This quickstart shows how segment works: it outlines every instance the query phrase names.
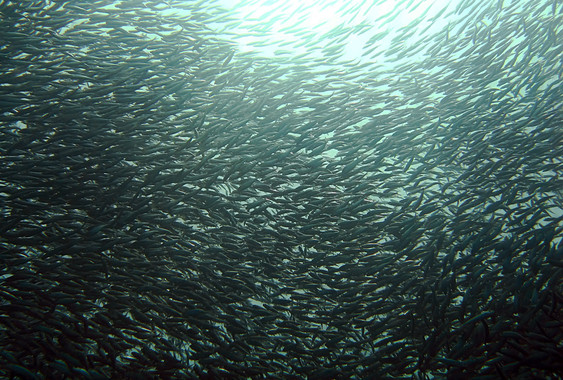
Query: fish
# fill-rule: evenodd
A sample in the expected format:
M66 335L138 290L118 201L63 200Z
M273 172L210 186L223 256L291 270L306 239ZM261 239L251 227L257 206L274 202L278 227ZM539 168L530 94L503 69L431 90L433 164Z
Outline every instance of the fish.
M561 110L557 7L555 1L461 1L425 6L421 0L399 0L395 9L386 9L381 1L348 5L336 1L293 8L288 2L254 0L250 16L247 1L232 7L222 1L79 1L71 3L42 1L0 2L3 68L0 78L0 376L29 378L68 377L240 377L273 378L460 377L549 378L561 373L560 284L563 240ZM338 9L339 21L308 25L317 14L325 15Z

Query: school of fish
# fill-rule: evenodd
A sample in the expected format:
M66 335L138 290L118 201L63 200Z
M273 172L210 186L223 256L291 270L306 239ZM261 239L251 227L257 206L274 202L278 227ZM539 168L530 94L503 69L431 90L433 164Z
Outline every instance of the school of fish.
M285 28L299 38L282 42L274 58L239 49L234 36L242 25L235 12L214 1L0 0L0 377L14 379L198 378L337 379L561 379L563 375L563 222L562 4L557 1L462 0L429 19L422 16L399 30L373 32L377 25L368 19L321 34L299 29L302 18ZM380 26L421 5L417 0L405 0L377 20ZM347 59L345 49L350 37L366 39L361 60ZM365 9L348 1L340 11L360 19ZM280 9L263 17L262 29L284 18ZM437 20L457 20L435 31ZM376 48L385 37L391 42L385 50ZM260 26L248 33L260 36Z

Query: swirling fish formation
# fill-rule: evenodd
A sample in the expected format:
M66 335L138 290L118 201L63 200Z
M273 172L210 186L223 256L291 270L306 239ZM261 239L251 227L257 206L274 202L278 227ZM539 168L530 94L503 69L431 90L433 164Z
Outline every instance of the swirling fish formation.
M396 34L388 50L372 49L383 36L380 32L368 39L362 62L345 59L346 37L365 34L374 28L368 21L323 34L305 33L271 57L239 49L232 36L239 23L233 12L211 1L4 1L0 1L0 377L29 379L84 378L310 378L477 379L560 378L563 371L563 213L561 79L561 5L556 1L464 1L435 17L460 19L430 34L423 31L436 20L417 19ZM405 1L379 21L384 23L414 5ZM291 56L305 41L306 53Z

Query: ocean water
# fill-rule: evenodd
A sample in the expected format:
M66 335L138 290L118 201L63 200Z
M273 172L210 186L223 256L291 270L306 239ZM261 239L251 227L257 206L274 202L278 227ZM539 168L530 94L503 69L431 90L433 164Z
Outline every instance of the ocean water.
M561 378L563 232L561 94L561 5L556 1L226 1L0 1L0 230L0 378L410 378Z

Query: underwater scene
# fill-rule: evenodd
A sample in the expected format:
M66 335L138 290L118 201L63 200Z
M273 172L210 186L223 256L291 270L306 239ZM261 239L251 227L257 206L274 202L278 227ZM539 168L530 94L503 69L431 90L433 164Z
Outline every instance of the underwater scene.
M0 0L0 379L563 379L563 223L562 2L555 0L292 0Z

